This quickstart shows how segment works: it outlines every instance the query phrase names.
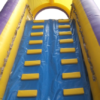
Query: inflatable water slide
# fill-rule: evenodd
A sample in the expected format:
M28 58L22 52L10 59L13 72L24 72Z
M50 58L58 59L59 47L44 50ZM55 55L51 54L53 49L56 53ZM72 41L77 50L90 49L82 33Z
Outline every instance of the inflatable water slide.
M8 0L2 11L0 13L0 100L100 100L100 11L96 5L93 0ZM55 8L60 9L66 13L69 19L49 20L35 20L36 15L42 10L48 8Z

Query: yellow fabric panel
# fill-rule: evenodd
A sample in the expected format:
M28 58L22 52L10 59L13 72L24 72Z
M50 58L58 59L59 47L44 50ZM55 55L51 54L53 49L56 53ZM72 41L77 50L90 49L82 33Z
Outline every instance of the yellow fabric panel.
M34 66L42 64L41 63L41 61L39 60L35 60L37 61L25 61L24 66Z
M78 63L78 59L63 59L61 60L61 64L64 64L62 65L67 64L77 64Z
M30 50L27 50L27 54L41 54L42 53L42 49L34 49Z
M91 72L90 67L86 53L84 47L82 37L79 31L79 28L77 23L76 22L76 27L78 31L79 38L82 50L85 63L87 68L89 79L92 92L92 94L94 99L92 100L100 100L100 96L99 93L100 95L100 90L98 86L97 80L95 81L93 81L93 77Z
M63 91L63 95L66 96L76 95L80 95L84 94L84 89L82 88L75 88L71 89L64 89Z
M45 27L43 25L39 25L41 26L38 25L36 26L32 26L32 29L43 29Z
M94 67L94 69L98 83L98 84L100 88L100 76L99 78L100 74L100 59L99 61L100 57L100 47L96 37L91 26L89 21L86 15L87 14L84 14L84 11L82 7L78 10L77 11L78 15L80 19L80 21L83 31L83 35L85 40L89 55L91 59L91 61ZM77 0L76 1L76 3L74 0L75 5L76 4L78 3L79 5L79 6L76 6L76 9L80 8L78 7L81 5L77 2L79 1ZM83 12L84 16L80 14L81 12L82 14ZM88 33L90 34L85 34ZM83 20L84 19L86 20Z
M26 21L27 13L29 12L26 12L24 17L22 21L20 29L19 28L18 33L14 42L14 44L11 51L6 65L1 79L0 82L0 99L2 100L4 95L8 80L9 80L9 77L14 63L15 59L19 46L21 39L23 34L24 28ZM23 1L20 1L17 5L17 6L14 11L12 16L14 17L14 18L10 17L13 18L8 20L10 21L7 22L11 23L11 25L9 27L10 31L12 30L12 32L7 31L9 32L7 33L6 31L5 36L7 34L13 33L13 31L12 27L17 23L15 22L18 21L19 22L17 19L18 18L19 19L18 15L21 15L23 11L21 12L20 13L21 9L23 9L24 8L26 3L27 3L27 0L25 0L24 4ZM15 24L12 24L14 22ZM14 16L16 15L17 17ZM20 8L20 12L19 10ZM14 19L15 19L16 19L15 21ZM6 42L8 42L7 40ZM5 47L6 49L6 46Z
M86 15L80 1L78 0L74 0L73 2L76 8L80 23L82 28L84 39L86 43L86 46L88 50L89 55L91 59L95 73L96 77L96 81L93 81L93 75L90 68L90 64L89 64L88 60L84 47L82 37L79 31L79 28L77 22L76 25L79 37L79 39L80 41L83 54L83 55L87 69L90 83L93 97L93 100L100 100L100 87L99 82L100 80L99 75L100 77L99 73L100 74L99 72L100 68L99 70L100 63L99 58L100 60L100 47L97 40L92 28ZM77 19L76 18L74 14L73 14L71 18L71 19L75 19L73 18ZM88 33L90 34L85 34Z
M75 52L75 48L61 48L60 51L60 53L68 53Z
M70 12L71 8L72 0L54 0L54 3L58 3L62 5L67 7L69 10Z
M73 39L61 39L60 42L60 44L67 43L73 43Z
M36 97L37 95L37 90L19 90L17 94L17 97Z
M49 0L50 4L53 4L54 2L54 0Z
M31 33L31 36L43 36L43 32L34 32L36 33Z
M17 6L13 12L5 27L2 32L0 36L0 57L1 55L0 60L0 68L3 67L4 63L4 57L5 59L7 55L7 51L9 50L11 42L12 42L12 39L15 33L15 31L17 27L22 14L25 7L26 1L26 0L25 1L22 5L22 1L20 1L17 5ZM15 17L17 16L17 18ZM16 21L15 19L16 18Z
M65 19L67 20L58 20L58 23L69 23L69 19Z
M44 4L46 4L50 2L49 0L28 0L28 2L30 6L32 12L34 12L35 9Z
M69 79L76 78L80 78L81 76L80 72L72 72L70 73L63 73L62 76L63 79Z
M65 32L67 31L63 32L59 32L59 34L60 36L65 35L72 35L72 32L71 31Z
M65 11L68 15L69 16L70 16L70 12L71 8L72 0L37 0L39 1L35 0L28 0L28 2L30 6L31 10L33 13L34 19L36 15L36 14L43 9L49 7L56 7L61 9Z
M33 23L44 23L46 21L44 20L34 20Z
M32 74L22 74L21 80L34 80L39 79L39 73L36 73Z
M29 43L30 45L37 44L42 44L44 42L41 40L30 40Z
M94 81L93 82L93 77L91 72L89 63L87 57L84 47L82 37L80 34L80 32L78 31L79 38L80 41L83 54L83 55L87 69L90 83L91 88L93 97L94 99L92 100L100 100L100 94L99 96L100 92L97 81L98 80ZM77 30L79 30L78 26L76 23L77 29Z
M52 3L48 3L41 5L35 9L34 8L33 15L34 19L36 15L40 10L41 12L41 9L48 8L52 7L50 8L54 7L55 9L55 7L58 8L59 8L65 11L68 15L69 17L70 15L70 10L66 7L68 6L61 5L60 3L56 3L50 4Z
M59 25L58 28L61 29L66 28L70 28L70 25Z

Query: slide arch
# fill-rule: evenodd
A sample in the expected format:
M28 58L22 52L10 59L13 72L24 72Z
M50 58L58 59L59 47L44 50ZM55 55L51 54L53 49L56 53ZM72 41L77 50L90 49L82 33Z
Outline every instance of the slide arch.
M69 18L70 14L70 10L65 6L61 4L57 3L52 3L54 4L46 3L48 4L43 4L39 6L35 9L34 8L33 15L34 19L35 17L40 11L45 9L48 8L56 8L61 10L66 13Z

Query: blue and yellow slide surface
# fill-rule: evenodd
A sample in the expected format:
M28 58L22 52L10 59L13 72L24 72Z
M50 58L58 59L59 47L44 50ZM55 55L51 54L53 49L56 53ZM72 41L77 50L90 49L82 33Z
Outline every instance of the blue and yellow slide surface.
M0 100L74 100L100 100L100 77L99 79L100 73L100 32L100 11L95 4L93 0L46 0L9 0L2 11L0 13ZM53 7L59 8L64 11L69 17L69 19L64 20L58 19L60 20L34 20L35 17L42 9L51 8Z

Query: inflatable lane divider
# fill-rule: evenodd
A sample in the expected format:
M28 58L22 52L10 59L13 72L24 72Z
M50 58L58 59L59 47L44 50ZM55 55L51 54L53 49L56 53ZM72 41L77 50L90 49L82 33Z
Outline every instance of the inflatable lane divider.
M59 29L63 29L70 28L70 25L59 25L58 27Z
M39 79L39 73L36 73L32 74L22 74L21 80L35 80Z
M60 42L60 44L67 43L73 43L73 39L61 39Z
M36 66L41 64L41 61L39 60L35 60L37 61L25 61L24 66Z
M32 29L43 29L45 27L43 25L40 25L36 26L32 26Z
M43 36L43 32L34 32L36 33L31 33L31 36Z
M63 32L59 32L60 37L61 36L66 35L72 35L72 32L71 31L65 32L67 31Z
M44 23L46 21L44 20L34 20L33 23Z
M62 59L61 62L61 64L65 65L66 64L77 64L78 63L78 59Z
M60 53L70 53L75 52L75 48L61 48L60 51Z
M80 78L81 76L80 72L73 72L71 73L63 73L62 75L62 79L71 79L76 78Z
M37 44L42 44L44 42L41 40L30 40L29 43L30 45Z
M65 19L67 20L58 20L58 23L69 23L69 19Z
M63 91L63 95L66 96L76 95L80 95L84 94L84 89L82 88L74 88L70 89L64 89Z
M19 90L17 94L17 97L36 97L37 95L37 90Z
M42 53L42 49L34 49L30 50L27 50L27 54L41 54Z

